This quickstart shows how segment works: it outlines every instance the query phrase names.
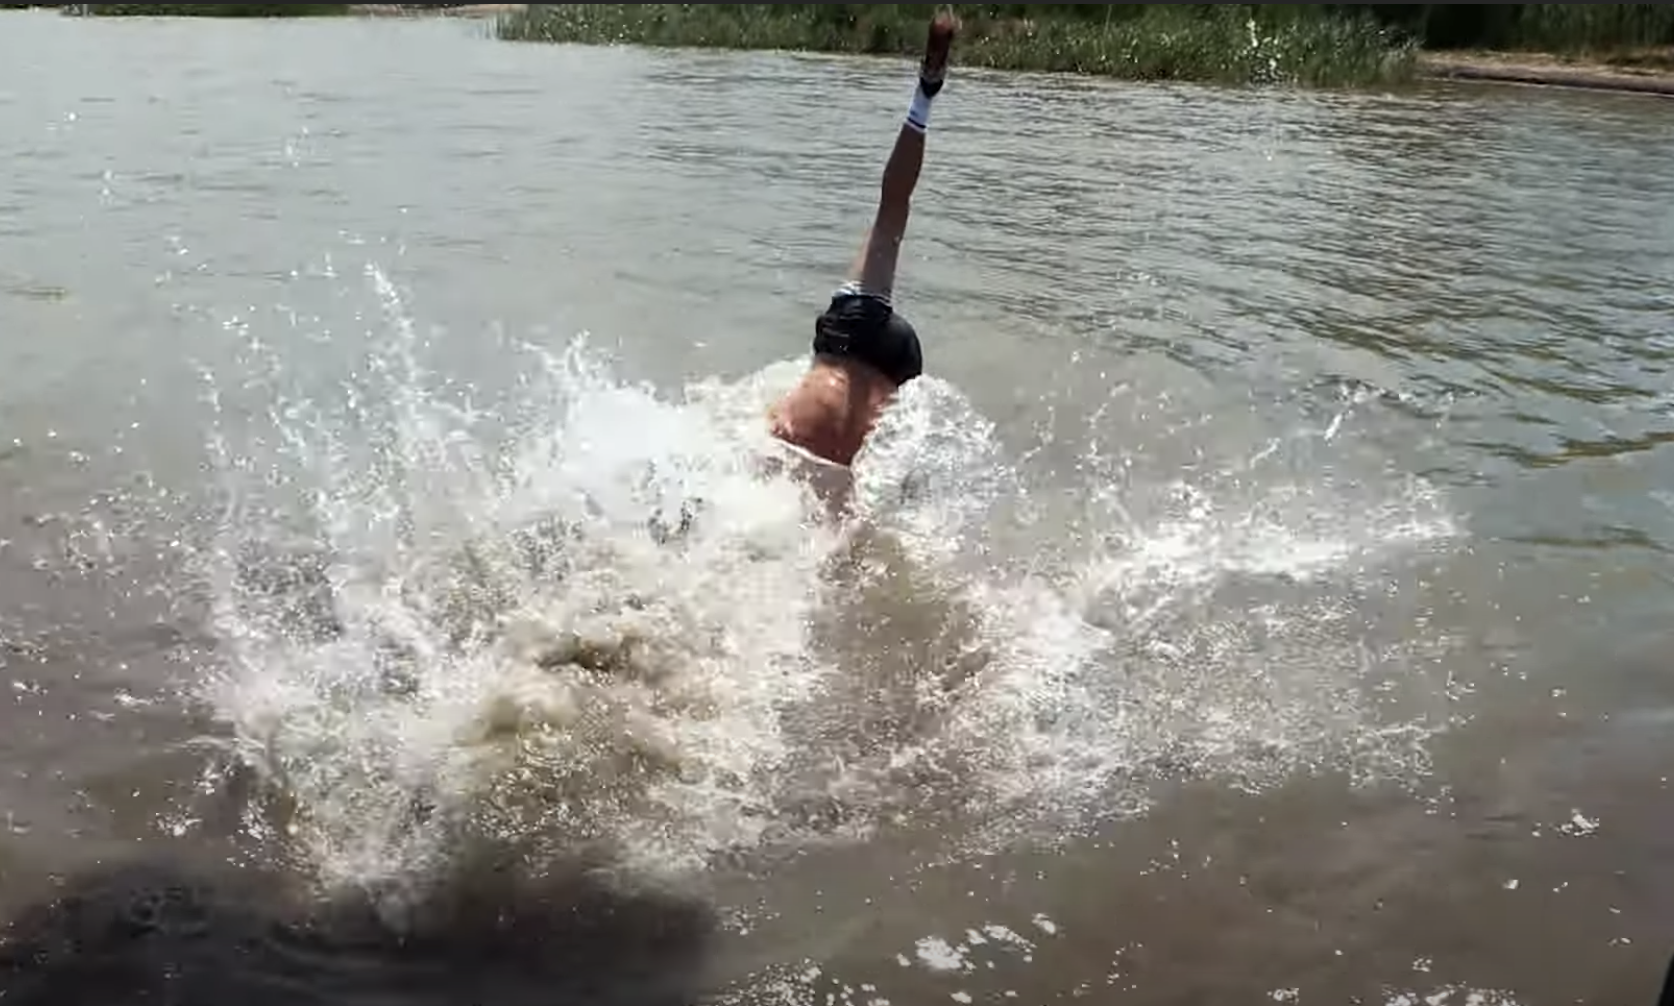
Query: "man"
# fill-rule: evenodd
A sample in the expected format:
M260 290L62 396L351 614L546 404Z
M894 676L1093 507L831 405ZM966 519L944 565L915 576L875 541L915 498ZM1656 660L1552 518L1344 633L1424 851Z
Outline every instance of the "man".
M869 433L900 387L922 375L922 351L914 327L894 311L891 300L900 250L909 217L910 202L921 172L932 103L943 85L958 22L950 13L941 13L932 21L914 97L883 173L877 212L848 279L816 322L812 364L797 386L770 410L769 420L773 437L829 465L846 469L860 452Z

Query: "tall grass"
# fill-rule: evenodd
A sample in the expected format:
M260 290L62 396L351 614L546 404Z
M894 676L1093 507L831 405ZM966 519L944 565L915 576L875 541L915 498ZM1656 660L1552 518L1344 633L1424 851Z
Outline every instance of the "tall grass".
M1407 38L1364 17L1297 17L1270 9L1288 5L1204 5L1075 5L1103 15L1019 17L1012 12L1038 5L961 5L966 29L959 56L960 63L1004 69L1074 72L1151 80L1173 79L1247 83L1291 83L1331 86L1384 82L1406 78L1413 71L1415 48ZM554 4L536 5L500 20L501 38L537 41L908 54L921 47L930 4Z
M1347 8L1376 17L1385 23L1412 32L1431 48L1536 49L1553 52L1594 53L1674 45L1674 8L1667 4L1443 4L1293 5L1323 12Z
M1605 52L1622 49L1674 44L1674 6L1662 4L1620 5L1541 4L1521 6L1514 40L1522 46L1560 51Z
M263 17L338 15L349 13L349 4L177 4L138 3L134 4L100 4L84 5L88 14L95 16L148 16Z

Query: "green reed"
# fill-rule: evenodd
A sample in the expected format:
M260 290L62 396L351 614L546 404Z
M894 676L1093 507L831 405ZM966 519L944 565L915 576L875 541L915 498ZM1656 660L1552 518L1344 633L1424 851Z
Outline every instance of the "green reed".
M1534 49L1562 53L1596 53L1674 46L1674 9L1665 4L1612 5L1602 4L1375 4L1367 5L1283 5L1315 15L1346 9L1382 20L1386 24L1410 32L1431 48Z
M1409 77L1417 50L1405 35L1380 26L1367 17L1297 15L1296 10L1310 5L1201 5L957 5L967 26L959 57L962 64L1004 69L1070 72L1152 80L1195 80L1234 83L1289 83L1328 86L1382 83ZM931 4L554 4L534 6L500 20L499 36L512 40L755 49L810 50L878 54L911 54L921 47Z
M1522 6L1516 27L1516 41L1524 46L1562 51L1605 52L1627 48L1674 45L1674 7L1664 4L1620 5L1543 4Z
M350 4L251 4L247 5L187 4L176 5L139 3L135 4L103 4L85 5L86 13L95 16L151 16L252 17L277 17L339 15L349 13Z

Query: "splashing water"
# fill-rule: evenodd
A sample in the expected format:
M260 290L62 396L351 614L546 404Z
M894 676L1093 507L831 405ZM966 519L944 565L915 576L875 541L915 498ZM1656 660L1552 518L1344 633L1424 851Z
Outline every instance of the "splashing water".
M289 832L328 881L357 883L427 871L475 837L516 843L543 857L592 849L669 869L697 868L721 854L916 824L971 838L1063 833L1141 803L1153 779L1205 773L1252 785L1302 769L1357 765L1367 777L1421 768L1423 734L1438 724L1384 717L1367 680L1406 658L1362 646L1346 600L1297 590L1229 611L1219 592L1229 577L1299 577L1452 532L1436 499L1396 485L1378 507L1317 491L1295 512L1270 497L1235 515L1204 486L1180 487L1189 505L1151 526L1130 526L1120 546L1061 541L1032 553L1007 544L1006 526L1032 523L1034 540L1067 535L1031 516L1029 478L1004 459L993 431L951 387L930 378L910 385L855 469L855 520L837 525L811 488L759 464L773 449L759 416L799 367L783 362L737 383L706 379L674 399L617 379L582 340L540 363L513 411L488 418L452 403L420 365L412 318L395 286L375 267L367 278L383 309L368 372L332 405L277 389L253 429L234 433L228 410L214 442L230 505L205 563L229 660L203 694L229 728L238 756L285 798ZM1117 507L1105 487L1087 486L1087 507ZM287 365L267 357L260 380L279 383Z

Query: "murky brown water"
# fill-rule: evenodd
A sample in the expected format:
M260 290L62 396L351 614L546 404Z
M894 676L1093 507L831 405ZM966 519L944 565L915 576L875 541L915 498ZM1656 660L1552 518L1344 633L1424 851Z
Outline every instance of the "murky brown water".
M611 531L586 546L620 567L598 598L651 597L668 621L621 631L684 643L682 618L735 638L711 680L723 713L666 716L692 787L658 791L655 828L557 755L494 781L497 837L525 843L583 818L613 840L655 831L670 874L719 916L701 984L736 1003L1651 1003L1674 938L1666 735L1674 710L1664 615L1673 596L1674 105L1654 99L1497 88L1328 96L961 74L941 105L901 293L942 383L909 406L878 471L935 473L905 577L819 599L778 537L777 497L710 483L713 506L750 542L751 566L720 545L657 571ZM680 437L705 422L667 406L713 376L728 395L804 352L813 314L851 255L906 88L899 65L816 58L500 45L457 23L108 23L8 12L0 24L0 675L0 869L12 904L48 875L133 855L284 857L284 871L355 878L372 870L343 836L384 833L377 796L447 802L440 721L511 686L418 630L405 630L423 702L366 698L349 686L377 647L267 639L205 566L218 544L265 536L255 512L307 500L372 584L409 586L416 546L382 536L375 501L412 513L488 468L528 485L550 474L534 454L486 468L443 459L445 403L476 402L478 445L552 443L553 500L581 485L608 510L613 463L706 455ZM317 830L276 836L263 805L248 806L205 737L243 742L232 763L293 772ZM541 385L523 343L559 351L585 330L618 377ZM806 604L830 631L809 639L851 689L779 671ZM538 591L506 602L558 635L598 606ZM933 710L921 679L952 648L982 667ZM375 440L393 428L402 464L352 478L354 445ZM431 608L382 600L368 624ZM375 873L416 869L396 841ZM449 500L478 534L488 505ZM336 469L301 448L302 441L344 449ZM935 427L965 409L994 429ZM939 540L963 550L944 567L927 557ZM808 790L836 762L842 789Z

